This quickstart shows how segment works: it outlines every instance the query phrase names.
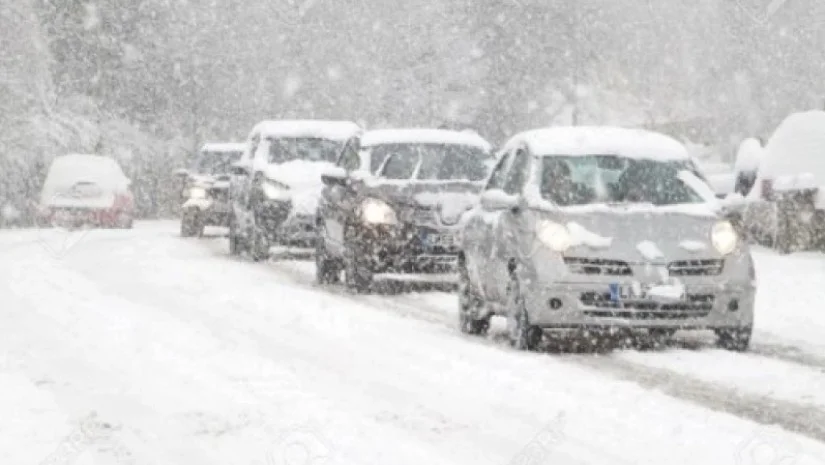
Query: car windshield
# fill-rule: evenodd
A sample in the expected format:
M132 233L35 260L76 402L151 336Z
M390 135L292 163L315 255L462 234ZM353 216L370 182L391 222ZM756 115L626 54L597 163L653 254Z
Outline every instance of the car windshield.
M274 138L270 139L269 157L269 163L276 164L297 160L335 162L343 146L341 142L320 138L311 138L304 137L300 138Z
M559 205L566 206L599 203L648 203L656 205L668 205L692 203L700 203L705 200L698 193L679 178L679 171L687 171L696 174L694 166L688 161L665 161L631 158L613 155L591 155L587 156L548 156L543 158L540 187L542 197Z
M451 144L411 143L398 143L396 144L384 144L373 148L372 153L373 159L383 160L389 156L382 174L385 178L396 179L411 179L417 173L416 180L456 180L479 181L484 179L488 171L486 162L490 157L489 153L479 147Z
M242 155L242 151L202 151L199 156L195 161L192 171L198 174L219 175L228 173L232 163L239 160Z

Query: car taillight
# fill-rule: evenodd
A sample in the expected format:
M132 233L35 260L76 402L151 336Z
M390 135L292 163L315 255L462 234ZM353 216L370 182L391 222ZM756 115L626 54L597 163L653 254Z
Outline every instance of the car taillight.
M761 192L763 200L773 200L774 197L773 180L769 179L763 179L761 182Z

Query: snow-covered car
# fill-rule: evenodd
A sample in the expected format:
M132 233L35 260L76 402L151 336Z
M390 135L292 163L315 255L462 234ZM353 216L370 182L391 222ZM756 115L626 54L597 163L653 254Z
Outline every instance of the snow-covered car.
M92 154L69 154L55 157L50 167L41 192L39 219L40 224L67 227L89 226L113 228L132 228L134 213L134 199L130 187L131 181L126 177L117 161L109 157Z
M489 170L486 162L492 158L490 144L477 134L450 130L406 128L368 131L349 141L335 168L322 178L326 184L319 210L319 236L316 253L317 280L321 283L337 282L343 269L347 287L357 292L372 290L374 281L455 282L458 232L462 215L478 202L478 193ZM367 161L376 162L382 163L373 176L362 166Z
M725 218L727 206L716 198L707 184L686 168L689 155L682 144L670 137L649 131L606 127L558 127L523 132L512 137L503 148L503 154L486 183L478 206L469 213L462 237L459 264L460 327L463 332L477 335L486 331L492 315L507 316L509 339L519 349L536 349L545 331L646 331L658 337L668 337L680 329L714 329L720 346L735 350L746 350L751 336L755 293L755 269L747 243L741 240L733 224Z
M190 169L178 170L177 174L184 178L183 197L180 232L183 237L199 236L203 234L205 226L215 226L228 227L230 214L229 194L230 180L230 169L232 164L240 160L246 146L241 143L206 143L202 147Z
M825 244L825 111L810 111L791 114L778 126L765 145L752 188L747 194L748 206L744 213L745 224L759 242L771 244L784 254L796 249L822 248Z
M355 123L348 121L304 120L274 120L260 122L251 131L242 158L233 165L230 189L231 213L229 229L230 253L234 255L247 251L256 262L268 258L271 246L278 245L300 249L301 252L313 252L316 235L316 211L322 188L321 173L333 166L345 143L362 129Z

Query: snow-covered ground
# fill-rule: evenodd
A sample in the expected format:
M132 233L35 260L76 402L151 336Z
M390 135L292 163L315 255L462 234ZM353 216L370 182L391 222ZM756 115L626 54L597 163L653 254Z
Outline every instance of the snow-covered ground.
M825 399L822 393L825 363L821 303L825 294L825 257L814 254L779 257L768 251L756 251L760 284L754 352L745 355L711 349L701 337L682 336L674 347L662 350L566 355L520 353L509 349L495 332L487 340L462 337L455 328L455 296L440 292L379 296L351 296L339 288L323 289L312 284L312 264L297 262L254 263L228 257L225 239L180 239L176 222L139 223L134 231L93 231L68 235L57 231L0 231L0 460L2 464L323 464L608 464L825 465Z

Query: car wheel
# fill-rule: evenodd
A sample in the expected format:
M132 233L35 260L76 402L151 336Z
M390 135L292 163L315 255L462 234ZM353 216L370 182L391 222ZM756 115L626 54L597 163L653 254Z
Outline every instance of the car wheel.
M181 219L180 233L181 237L192 237L197 234L194 215L184 213Z
M322 234L316 240L315 254L316 272L316 283L321 285L334 284L340 282L340 265L337 260L329 256L326 250L325 244Z
M258 227L256 222L252 229L252 239L251 250L252 260L256 262L264 261L269 258L269 250L270 244L266 233L259 227Z
M478 316L484 309L484 301L471 282L465 261L460 258L459 265L459 282L458 286L459 316L459 328L462 333L472 335L485 335L489 329L490 323L490 317L478 318Z
M345 285L349 291L357 293L367 293L371 291L373 287L373 274L370 269L369 264L359 259L352 244L348 243L345 246L345 254L343 267L345 275Z
M752 327L745 327L747 328L716 330L717 338L717 346L726 350L741 352L748 351L752 334Z
M234 214L230 216L229 225L229 251L230 255L235 256L239 255L243 252L244 248L244 241L240 236L236 220Z
M543 337L543 332L541 328L530 324L529 317L517 278L513 276L508 287L508 300L507 323L509 340L512 347L521 351L535 351L539 346Z

